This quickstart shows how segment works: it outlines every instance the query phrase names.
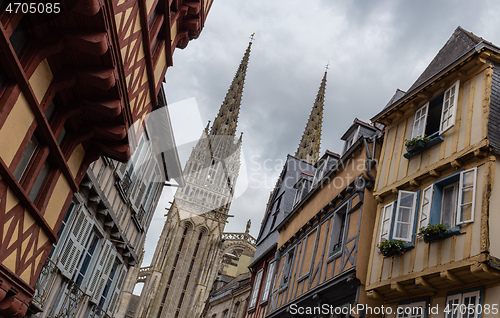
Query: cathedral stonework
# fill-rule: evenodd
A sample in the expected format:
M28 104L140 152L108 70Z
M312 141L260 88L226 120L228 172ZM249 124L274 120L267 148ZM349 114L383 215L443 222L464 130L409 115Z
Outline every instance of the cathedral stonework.
M223 243L223 233L239 172L242 136L236 137L236 130L244 83L252 42L250 42L222 105L211 127L209 123L202 133L201 138L193 149L184 169L185 187L177 189L172 203L150 267L146 269L145 283L135 314L136 318L189 318L200 317L221 264Z

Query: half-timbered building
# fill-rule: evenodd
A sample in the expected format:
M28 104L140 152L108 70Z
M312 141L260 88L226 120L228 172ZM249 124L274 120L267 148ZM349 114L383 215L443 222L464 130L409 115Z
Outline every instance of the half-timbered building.
M0 317L20 317L24 315L33 296L35 284L53 244L57 241L57 234L74 193L79 191L79 186L90 164L102 155L121 161L127 161L130 156L129 140L136 147L148 114L158 103L157 96L168 66L172 64L172 55L175 47L185 47L190 39L196 38L200 34L212 0L194 1L77 0L56 2L15 3L8 1L0 1L0 226Z
M180 165L177 155L166 106L154 110L154 117L149 120L136 149L128 162L122 163L103 156L91 164L81 184L79 192L75 194L58 233L59 242L54 246L35 286L35 296L29 309L30 314L39 317L51 317L65 315L69 317L118 317L114 314L120 303L126 301L127 293L120 295L129 269L140 261L140 254L143 248L147 230L150 224L164 184L173 175L179 185L183 183ZM159 96L162 104L166 102L164 96Z
M345 142L345 149L342 155L327 151L316 164L316 170L308 191L297 196L292 210L277 227L279 234L276 259L276 272L273 283L266 317L333 317L332 308L342 308L359 303L373 305L373 301L366 299L364 285L370 248L368 243L371 239L375 217L375 209L376 203L372 195L375 171L375 161L379 153L378 130L374 127L356 119L343 138ZM298 185L305 181L299 180Z
M377 203L377 213L366 283L368 296L383 301L388 308L387 317L477 317L496 314L500 296L500 259L499 216L495 209L499 204L498 188L499 182L497 173L500 135L499 127L500 117L500 48L459 27L407 92L398 91L387 106L371 120L385 125L384 138L374 191ZM395 243L399 246L394 254L377 247Z
M249 266L252 272L251 282L252 288L245 318L261 318L265 316L270 296L271 289L277 263L275 257L279 236L277 227L292 210L295 202L307 193L316 169L314 165L319 157L322 123L327 72L325 72L307 123L297 150L294 156L288 155L280 175L273 190L270 195L257 240L257 248L252 262ZM295 186L300 183L299 189Z

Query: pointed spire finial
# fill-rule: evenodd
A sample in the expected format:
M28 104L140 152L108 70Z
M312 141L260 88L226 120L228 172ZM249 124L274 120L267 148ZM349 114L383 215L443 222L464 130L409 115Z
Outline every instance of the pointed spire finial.
M253 42L254 38L255 32L251 34L250 38L250 42Z
M315 102L310 114L309 119L303 133L301 141L295 155L298 158L313 164L319 159L320 144L321 140L322 121L324 105L324 100L326 85L327 70L326 69L320 85Z
M326 73L329 69L329 64L330 66L329 60L325 67L325 68Z
M219 112L212 125L210 133L212 135L226 135L235 137L236 130L240 108L246 74L252 42L250 42L245 52L237 71L229 88L225 98L219 110Z

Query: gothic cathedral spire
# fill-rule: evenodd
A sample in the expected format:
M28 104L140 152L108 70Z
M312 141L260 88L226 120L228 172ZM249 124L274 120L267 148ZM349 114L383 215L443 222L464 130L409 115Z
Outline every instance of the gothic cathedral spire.
M315 102L310 114L308 122L304 130L301 141L295 155L295 157L306 161L314 165L319 158L319 156L321 137L322 123L324 104L324 100L326 85L327 70L325 72L319 88Z
M240 107L244 84L249 58L252 41L250 41L229 89L212 126L210 134L213 135L222 135L235 136Z
M192 152L184 168L185 186L176 191L146 279L134 317L171 318L185 318L200 317L202 311L220 267L222 256L222 237L240 168L240 157L242 137L236 137L235 134L244 82L251 46L250 42L223 103L211 127L209 122Z

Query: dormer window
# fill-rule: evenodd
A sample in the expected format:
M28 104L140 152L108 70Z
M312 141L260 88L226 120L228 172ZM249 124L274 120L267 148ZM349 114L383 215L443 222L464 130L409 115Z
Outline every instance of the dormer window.
M411 138L427 136L431 136L444 133L447 130L454 125L456 113L459 85L459 81L456 81L453 85L444 92L433 99L418 109L415 113Z
M353 135L348 138L345 142L345 144L343 152L344 154L357 140L359 135L360 127L362 126L358 126Z
M326 171L326 169L329 157L328 157L322 161L318 168L313 181L313 186L315 186L323 177Z
M307 183L307 181L305 180L301 180L299 185L297 186L297 190L295 196L293 206L295 207L302 199L306 191Z

